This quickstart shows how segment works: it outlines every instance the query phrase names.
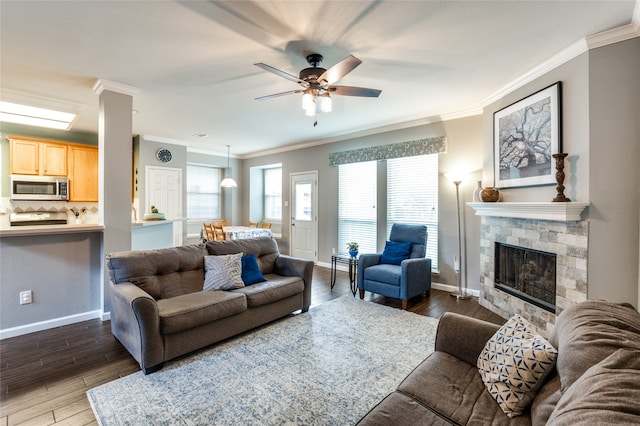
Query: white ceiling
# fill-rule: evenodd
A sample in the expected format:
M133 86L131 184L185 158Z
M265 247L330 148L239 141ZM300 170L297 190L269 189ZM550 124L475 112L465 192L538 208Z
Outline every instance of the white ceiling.
M610 1L244 1L0 1L0 86L3 100L19 100L77 110L80 115L72 130L98 132L98 97L91 89L98 78L132 86L140 90L134 97L133 132L149 138L184 143L192 149L224 153L228 143L233 154L246 155L292 145L335 139L374 128L385 128L428 118L480 110L482 101L539 64L586 36L631 23L640 0ZM318 126L302 112L300 94L259 101L253 98L299 88L293 83L252 65L260 61L295 75L307 66L304 55L313 51L323 55L325 69L352 53L364 62L337 84L382 89L380 98L334 97L334 112L318 115ZM205 139L194 136L203 133L211 135Z

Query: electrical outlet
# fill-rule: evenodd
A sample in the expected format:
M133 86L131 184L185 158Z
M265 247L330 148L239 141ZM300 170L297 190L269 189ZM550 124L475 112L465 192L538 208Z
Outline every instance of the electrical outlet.
M28 291L24 291L20 292L20 305L29 304L33 302L33 297L32 292L33 291L29 290Z

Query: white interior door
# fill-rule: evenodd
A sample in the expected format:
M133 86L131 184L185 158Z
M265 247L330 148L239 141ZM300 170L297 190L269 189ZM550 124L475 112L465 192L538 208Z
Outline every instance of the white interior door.
M291 196L292 200L291 205L291 256L307 259L317 262L317 236L318 232L317 219L317 188L318 174L315 170L314 172L294 173L290 175L291 187Z
M153 205L157 207L160 213L165 213L167 219L182 219L183 215L182 208L182 169L173 168L146 166L146 197L145 212ZM182 220L176 220L173 224L173 242L174 246L180 246L183 244L182 237Z

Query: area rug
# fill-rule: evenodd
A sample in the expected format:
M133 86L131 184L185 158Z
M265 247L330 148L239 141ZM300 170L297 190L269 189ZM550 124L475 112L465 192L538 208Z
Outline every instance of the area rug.
M98 422L104 426L125 425L353 425L392 390L433 350L437 320L431 318L353 298L349 295L312 307L309 312L291 316L167 364L160 371L146 376L139 372L89 390L87 394Z

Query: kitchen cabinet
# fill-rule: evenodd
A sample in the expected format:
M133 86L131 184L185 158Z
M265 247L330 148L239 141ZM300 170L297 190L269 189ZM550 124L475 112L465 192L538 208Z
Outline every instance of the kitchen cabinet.
M10 138L10 174L34 175L57 176L67 176L67 145L62 143L54 143L32 139Z
M68 145L69 191L69 201L98 202L98 148L92 146Z

